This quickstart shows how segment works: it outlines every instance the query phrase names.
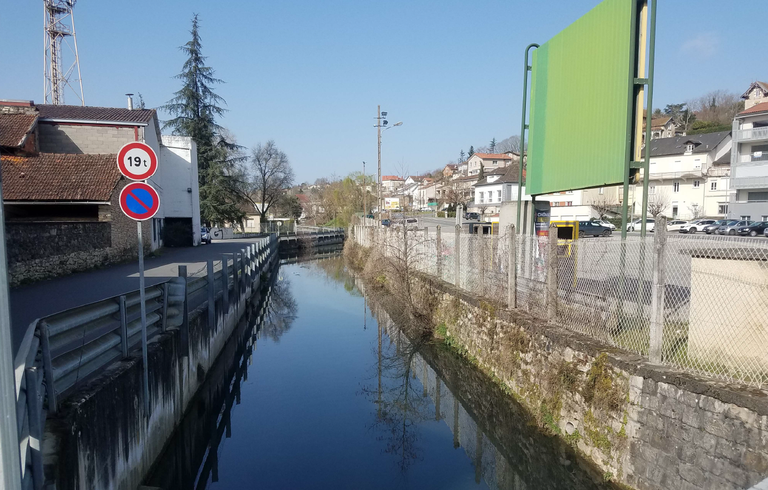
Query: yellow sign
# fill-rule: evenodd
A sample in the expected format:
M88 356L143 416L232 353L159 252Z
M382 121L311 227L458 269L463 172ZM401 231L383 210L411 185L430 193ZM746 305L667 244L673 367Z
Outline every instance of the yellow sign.
M385 198L384 201L384 206L385 210L395 210L400 209L400 203L399 198Z

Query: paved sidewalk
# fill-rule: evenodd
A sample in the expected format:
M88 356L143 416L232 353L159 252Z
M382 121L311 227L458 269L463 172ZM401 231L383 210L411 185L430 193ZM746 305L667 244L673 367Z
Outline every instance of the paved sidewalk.
M138 270L138 260L132 262L96 270L78 273L32 284L11 290L10 299L13 351L16 352L29 324L35 319L85 304L138 289L139 285ZM254 243L256 239L234 239L228 240L216 241L209 245L176 249L165 249L160 257L145 258L145 282L147 287L177 276L178 266L186 264L190 275L204 267L209 257L219 261L222 253L238 252L248 244Z

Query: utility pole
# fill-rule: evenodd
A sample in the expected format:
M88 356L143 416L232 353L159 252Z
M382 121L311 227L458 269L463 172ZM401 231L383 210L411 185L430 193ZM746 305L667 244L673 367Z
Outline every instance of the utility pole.
M21 468L17 427L16 402L16 390L13 361L13 350L11 340L11 328L9 302L9 289L7 273L7 261L4 222L4 213L2 204L2 176L0 172L0 264L2 268L0 272L0 489L12 489L21 488Z
M380 104L377 107L377 123L378 153L378 170L377 199L377 226L381 221L381 213L382 203L381 188L382 184L381 179L382 178L381 171L381 126L382 128L381 119L382 119L381 115Z
M365 221L367 218L368 213L367 212L367 180L365 166L365 161L363 161L363 187L364 207L363 212L364 210L364 219L363 224L367 223Z

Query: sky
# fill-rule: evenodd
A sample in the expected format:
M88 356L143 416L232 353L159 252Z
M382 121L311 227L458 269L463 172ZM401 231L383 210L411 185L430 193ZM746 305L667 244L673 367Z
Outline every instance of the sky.
M543 43L598 4L599 0L390 0L377 2L356 0L186 0L136 0L129 2L82 0L76 3L75 14L85 98L87 105L125 107L125 93L141 93L148 107L159 108L180 88L179 73L185 57L178 47L188 41L192 13L199 13L204 52L223 84L216 87L229 109L220 122L234 134L238 143L249 148L272 139L289 157L298 183L360 171L365 160L368 175L375 173L377 158L376 113L379 103L391 124L402 120L402 126L385 131L382 137L382 174L418 173L434 170L459 157L460 152L520 133L523 51L530 42ZM768 80L768 51L756 48L755 40L764 29L768 3L763 0L659 0L654 108L688 100L720 88L741 95L753 80ZM43 101L43 1L4 1L0 25L0 98ZM79 103L74 95L67 94L66 103Z

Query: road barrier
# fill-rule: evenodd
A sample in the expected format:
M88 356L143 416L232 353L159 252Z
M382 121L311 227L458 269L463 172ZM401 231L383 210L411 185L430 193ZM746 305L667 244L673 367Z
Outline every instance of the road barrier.
M137 290L34 320L28 327L15 360L17 424L19 438L23 489L42 489L44 484L42 449L46 418L57 411L64 399L113 364L141 350L142 344L139 291ZM226 311L229 307L230 298L240 298L269 263L277 250L276 236L263 237L235 254L224 254L219 261L210 260L203 269L187 276L186 266L179 266L179 276L145 289L145 299L148 342L168 330L179 330L183 346L188 353L189 331L188 317L190 311L203 307L208 309L209 320L215 309L209 306L222 299Z

